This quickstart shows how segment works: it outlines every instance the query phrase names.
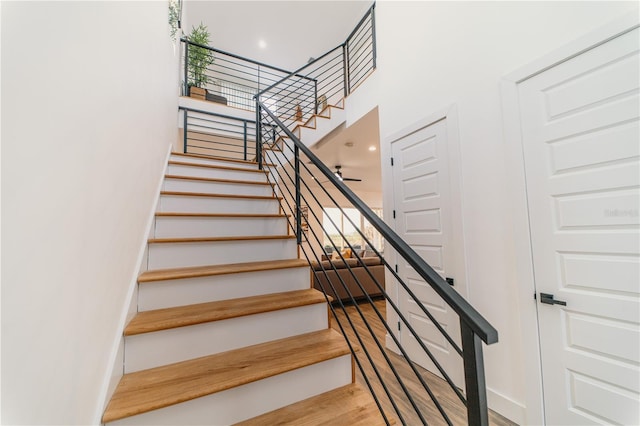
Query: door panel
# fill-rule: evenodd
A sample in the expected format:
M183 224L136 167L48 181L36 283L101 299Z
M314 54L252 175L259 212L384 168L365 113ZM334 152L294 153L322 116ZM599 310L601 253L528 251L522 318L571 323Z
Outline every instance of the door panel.
M453 274L451 218L451 209L446 128L446 120L442 120L410 133L392 142L394 199L396 211L395 227L398 234L436 271L444 278L446 274ZM401 289L399 307L422 340L455 383L461 387L463 383L462 360L431 321L405 291ZM459 342L459 318L426 282L405 261L398 261L398 273L443 328L450 334L454 341ZM408 330L404 326L400 332L402 342L412 360L438 375L437 369Z
M640 214L640 162L639 91L640 87L639 34L638 28L553 67L519 84L518 89L521 114L525 171L530 219L533 262L537 294L546 424L640 424ZM552 294L556 300L566 302L566 306L541 304L540 292Z

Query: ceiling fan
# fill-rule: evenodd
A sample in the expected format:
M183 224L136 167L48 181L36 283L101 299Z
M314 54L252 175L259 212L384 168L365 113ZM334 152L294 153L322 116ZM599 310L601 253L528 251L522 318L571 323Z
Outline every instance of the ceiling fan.
M355 178L343 177L341 170L342 166L340 165L336 165L335 167L336 171L333 173L342 181L348 181L361 182L362 180L363 179Z

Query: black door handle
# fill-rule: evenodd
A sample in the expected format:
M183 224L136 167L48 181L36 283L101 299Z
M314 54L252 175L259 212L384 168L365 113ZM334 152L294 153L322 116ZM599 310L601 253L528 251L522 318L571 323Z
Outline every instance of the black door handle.
M541 293L540 294L540 302L545 304L556 305L554 304L565 306L568 304L564 301L559 300L555 300L553 294Z

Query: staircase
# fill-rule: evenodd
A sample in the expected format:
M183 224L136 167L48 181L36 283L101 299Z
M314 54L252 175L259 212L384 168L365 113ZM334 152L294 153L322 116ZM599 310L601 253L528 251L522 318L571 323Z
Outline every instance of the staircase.
M139 276L137 314L125 328L124 374L103 414L102 422L109 425L172 424L224 425L245 422L249 424L294 424L371 425L385 424L370 394L355 384L352 356L343 337L329 327L328 309L324 295L312 289L309 265L299 258L295 239L288 231L287 220L265 172L250 162L213 159L194 155L173 154L170 159L156 215L152 238L148 242L148 270Z
M346 121L346 114L344 108L344 98L337 101L335 105L329 104L323 109L316 114L311 115L307 120L303 121L294 122L291 129L292 133L307 146L312 147L336 130L340 128ZM263 158L269 158L269 160L278 164L284 164L290 160L293 156L293 144L291 140L288 136L281 134L272 145L264 145L263 152Z

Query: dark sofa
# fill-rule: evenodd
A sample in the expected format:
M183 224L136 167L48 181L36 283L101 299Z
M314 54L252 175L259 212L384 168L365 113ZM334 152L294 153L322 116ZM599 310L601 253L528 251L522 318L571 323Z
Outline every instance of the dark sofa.
M356 277L364 289L371 297L376 297L382 294L378 287L363 265L366 265L370 272L384 290L385 286L385 267L382 263L380 257L364 257L359 260L355 258L349 258L344 260L323 260L320 264L317 262L312 262L312 267L314 271L314 288L323 291L323 288L334 300L341 299L345 301L351 300L347 291L338 277L338 274L342 279L354 298L361 299L366 296L355 281L354 276ZM337 292L334 292L328 282L329 280ZM347 265L351 268L352 274L347 267Z

